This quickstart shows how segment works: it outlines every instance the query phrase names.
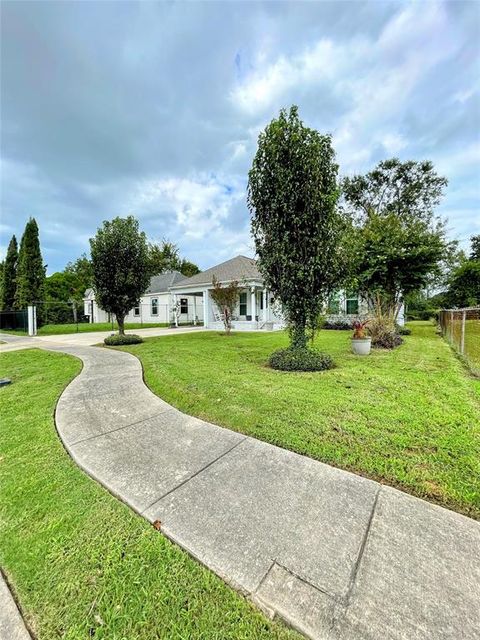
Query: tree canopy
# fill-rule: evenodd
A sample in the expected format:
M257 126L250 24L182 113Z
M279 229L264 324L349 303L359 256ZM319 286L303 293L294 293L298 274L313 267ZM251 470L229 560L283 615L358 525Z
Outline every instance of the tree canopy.
M180 257L179 249L177 245L167 240L163 240L161 244L152 242L149 246L151 269L152 275L157 275L169 271L178 271L188 278L200 272L198 266L184 258Z
M45 267L43 263L40 246L38 226L34 218L30 218L26 225L24 233L21 240L18 261L16 281L15 302L15 307L20 310L32 303L43 300L45 273Z
M292 106L289 112L282 110L278 118L273 120L259 136L258 147L249 175L247 200L252 218L252 228L259 268L265 279L266 285L281 304L291 328L292 346L301 348L306 346L306 325L315 322L330 292L339 286L344 275L340 246L345 227L345 221L336 208L339 193L337 178L338 169L330 137L305 126L298 116L298 107Z
M16 237L13 235L9 243L5 259L3 265L2 281L0 305L0 310L10 310L14 308L17 277L18 250Z
M120 334L124 335L124 319L131 308L135 306L148 287L151 275L151 267L149 247L144 232L140 232L138 222L132 215L126 218L117 217L111 221L104 221L103 226L97 230L96 236L90 240L93 275L93 285L98 305L106 311L115 314L118 324Z
M343 194L347 209L355 218L357 238L357 253L356 276L358 287L366 296L380 300L386 308L395 309L395 316L404 297L424 287L435 274L440 275L442 270L442 261L449 256L449 244L446 239L445 224L435 213L435 208L440 202L447 180L436 174L431 162L401 162L396 158L382 162L372 171L364 175L348 177L343 180Z
M210 293L213 300L217 306L220 312L226 333L230 335L231 327L231 322L234 310L239 296L240 288L238 281L233 281L223 287L214 275L212 282L213 288Z

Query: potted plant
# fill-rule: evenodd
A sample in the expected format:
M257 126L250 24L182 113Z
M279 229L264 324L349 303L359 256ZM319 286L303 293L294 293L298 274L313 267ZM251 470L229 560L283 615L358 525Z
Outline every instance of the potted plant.
M367 320L362 321L360 320L355 320L352 324L354 331L352 338L352 349L355 354L360 355L369 355L371 348L371 337L366 335L366 326L369 321Z

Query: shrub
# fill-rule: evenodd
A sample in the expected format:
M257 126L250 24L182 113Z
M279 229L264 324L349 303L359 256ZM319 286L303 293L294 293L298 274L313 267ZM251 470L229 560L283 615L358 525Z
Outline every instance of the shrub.
M400 335L411 335L411 329L408 329L410 328L404 326L396 325L396 332Z
M285 371L319 371L333 368L334 365L332 359L329 355L320 352L309 348L295 348L289 347L289 348L277 350L270 356L269 363L272 368Z
M403 339L398 332L395 324L388 314L382 314L377 312L377 313L371 320L369 324L369 333L372 338L372 347L379 348L392 349L399 346L403 343Z
M404 342L402 338L397 332L390 330L377 334L375 337L372 337L372 347L376 348L393 349L399 346Z
M139 336L134 334L127 334L123 335L119 334L113 334L104 339L104 343L109 346L115 346L128 345L142 343L143 339Z
M323 324L322 329L335 330L352 330L352 320L349 318L335 318L329 319L327 318Z

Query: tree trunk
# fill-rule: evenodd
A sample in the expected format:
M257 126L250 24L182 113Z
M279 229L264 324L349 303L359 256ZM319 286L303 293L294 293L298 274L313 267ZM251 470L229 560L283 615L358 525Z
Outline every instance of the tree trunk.
M124 320L125 316L123 315L119 316L118 314L116 317L118 326L119 334L120 335L125 335L124 322Z
M306 348L308 339L307 338L305 324L304 322L298 322L292 325L290 333L291 341L291 347L294 349L302 349Z

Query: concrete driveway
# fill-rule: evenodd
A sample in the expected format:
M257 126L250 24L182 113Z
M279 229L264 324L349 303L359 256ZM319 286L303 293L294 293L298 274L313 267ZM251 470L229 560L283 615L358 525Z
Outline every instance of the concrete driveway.
M39 348L46 347L51 344L58 345L89 346L102 343L105 338L116 331L100 331L98 332L91 332L56 335L41 335L33 337L23 336L5 333L0 333L0 341L4 341L7 344L0 344L0 353L3 352L35 347ZM151 337L174 335L185 333L196 332L206 330L202 327L191 327L163 328L159 327L157 328L150 328L130 330L125 331L128 334L136 334L146 338Z

